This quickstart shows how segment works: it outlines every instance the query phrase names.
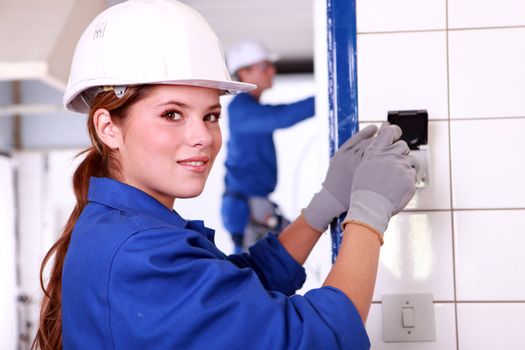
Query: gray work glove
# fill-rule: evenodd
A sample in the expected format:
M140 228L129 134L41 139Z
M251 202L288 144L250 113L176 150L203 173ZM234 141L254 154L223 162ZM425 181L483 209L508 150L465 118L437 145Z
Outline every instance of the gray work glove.
M309 226L321 232L325 231L332 220L336 217L348 210L353 178L354 173L362 159L364 152L370 145L377 130L377 126L371 125L354 135L341 146L334 155L330 162L328 171L320 191L314 195L307 207L303 211L303 215Z
M391 216L395 215L406 206L415 193L416 175L418 164L417 159L409 154L409 149L405 141L397 141L401 134L400 128L394 125L387 125L382 127L374 141L365 152L363 159L355 173L353 183L349 209L343 225L348 222L355 221L366 224L382 235L386 229Z

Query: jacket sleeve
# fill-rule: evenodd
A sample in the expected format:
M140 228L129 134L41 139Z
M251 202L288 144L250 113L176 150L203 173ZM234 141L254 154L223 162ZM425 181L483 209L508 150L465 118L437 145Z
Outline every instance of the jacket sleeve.
M203 243L204 238L193 231L176 232L175 236L173 230L156 229L135 234L121 246L114 258L108 288L111 330L115 349L290 349L369 349L369 341L359 315L350 300L338 289L327 287L312 290L304 295L287 296L279 292L268 291L252 269L237 267L229 261L220 259Z
M295 293L297 289L301 288L306 278L304 268L292 258L273 233L269 233L266 238L259 241L249 248L250 254L245 253L237 255L231 255L226 258L240 268L249 267L258 275L262 283L267 290L277 291L287 295L291 295Z
M284 128L291 126L314 115L315 111L315 99L312 97L293 103L289 104L269 105L261 104L249 97L243 96L239 96L244 98L232 101L229 107L230 128L231 132L252 134L263 133L270 133L277 129Z

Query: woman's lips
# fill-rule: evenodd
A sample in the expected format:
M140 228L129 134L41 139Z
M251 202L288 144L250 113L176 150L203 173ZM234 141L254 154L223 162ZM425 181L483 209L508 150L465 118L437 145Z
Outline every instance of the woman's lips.
M193 172L200 173L201 173L205 172L208 168L209 162L209 158L207 157L192 157L194 158L190 158L182 160L176 162L185 168Z

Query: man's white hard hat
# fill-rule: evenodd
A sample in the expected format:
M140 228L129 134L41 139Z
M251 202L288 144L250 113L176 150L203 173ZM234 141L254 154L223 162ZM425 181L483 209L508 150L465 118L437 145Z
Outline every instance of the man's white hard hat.
M68 83L63 99L64 104L68 110L84 113L89 112L89 106L82 94L95 87L122 86L148 84L168 84L197 86L218 89L224 94L244 92L254 89L255 85L232 81L225 64L223 51L217 36L202 16L191 8L175 0L129 0L109 8L98 15L85 30L78 42L74 54Z
M267 48L260 42L255 40L249 40L247 41L240 42L231 47L227 54L227 62L228 68L231 74L235 74L240 69L262 61L276 62L279 58L277 54L269 52Z

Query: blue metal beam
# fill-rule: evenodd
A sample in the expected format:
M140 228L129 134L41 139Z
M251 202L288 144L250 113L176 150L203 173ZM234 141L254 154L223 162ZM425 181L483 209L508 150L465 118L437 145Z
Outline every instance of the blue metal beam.
M328 55L328 93L329 117L330 157L334 154L338 147L358 131L358 101L357 86L356 23L355 0L327 0L327 33ZM332 246L332 260L335 261L342 238L340 227L341 220L334 220L331 226Z

